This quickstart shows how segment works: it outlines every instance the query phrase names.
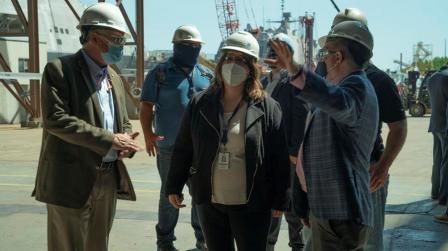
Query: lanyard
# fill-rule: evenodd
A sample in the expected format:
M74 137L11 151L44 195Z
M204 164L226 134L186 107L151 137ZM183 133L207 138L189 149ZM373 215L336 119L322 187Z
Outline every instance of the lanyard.
M223 125L222 133L221 142L224 146L227 144L228 140L228 133L230 121L232 120L239 110L241 106L243 99L241 99L229 118L226 123L222 123ZM220 117L222 121L223 122L225 122L223 114L224 116L223 107L221 103L220 108L221 108Z

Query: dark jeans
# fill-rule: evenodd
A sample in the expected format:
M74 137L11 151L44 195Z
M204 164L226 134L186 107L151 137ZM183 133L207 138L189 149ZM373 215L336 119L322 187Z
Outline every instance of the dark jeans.
M434 138L433 153L433 159L432 182L432 187L431 196L435 198L439 198L439 200L446 200L448 193L448 138L447 133L440 133L436 132L438 133L433 133Z
M235 251L234 242L235 240L238 251L265 251L271 215L271 211L267 210L262 212L248 212L246 206L227 206L208 203L205 203L197 206L198 215L203 228L205 238L209 251Z
M289 245L292 251L300 251L303 249L304 245L301 232L303 228L299 217L295 213L293 209L284 213L285 218L288 224L289 240ZM282 219L282 217L276 218L271 216L271 223L268 236L267 245L266 251L273 251L279 235ZM292 183L292 179L295 179L297 177L295 172L295 165L291 163L291 185ZM291 195L291 190L287 192Z
M179 215L179 210L173 207L169 202L168 198L164 194L166 181L171 162L172 148L160 148L157 157L157 166L158 170L161 180L161 185L159 201L158 216L158 224L156 225L157 241L157 246L165 246L171 244L176 238L174 232L174 230L177 224ZM191 215L191 222L197 242L203 243L204 239L197 215L196 205L192 202Z
M312 234L312 245L314 251L363 251L366 240L368 235L369 227L365 225L358 224L351 220L332 220L317 218L310 212L310 222Z

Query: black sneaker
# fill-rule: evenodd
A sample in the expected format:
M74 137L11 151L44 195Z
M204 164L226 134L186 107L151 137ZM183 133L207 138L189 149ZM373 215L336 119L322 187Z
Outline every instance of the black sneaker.
M159 246L157 249L157 251L179 251L179 250L175 248L173 244L167 244L169 245Z

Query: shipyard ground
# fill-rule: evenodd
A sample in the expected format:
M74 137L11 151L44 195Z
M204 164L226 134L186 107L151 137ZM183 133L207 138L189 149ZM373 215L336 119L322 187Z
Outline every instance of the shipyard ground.
M408 138L403 150L391 169L384 242L387 250L425 251L448 250L448 225L434 222L433 215L441 214L446 208L438 205L429 199L432 161L432 135L427 133L429 117L408 119L409 127ZM23 129L18 126L0 125L0 250L11 251L46 250L46 210L45 205L34 200L30 195L33 187L41 141L42 129ZM156 250L155 246L156 238L155 231L160 183L154 158L150 158L143 151L134 158L126 161L139 199L135 202L119 201L110 240L110 251L125 251ZM182 251L193 250L195 242L190 222L189 208L182 210L176 232L177 240L175 244ZM288 250L287 224L283 222L276 250L283 251ZM136 130L141 130L138 121L133 121Z

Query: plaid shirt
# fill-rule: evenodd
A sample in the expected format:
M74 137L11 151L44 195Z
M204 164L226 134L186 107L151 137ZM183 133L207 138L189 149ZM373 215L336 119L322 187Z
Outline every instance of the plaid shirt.
M368 170L370 157L376 137L378 122L378 108L377 99L372 85L362 70L351 74L344 79L337 85L330 85L323 79L312 73L307 73L305 88L299 92L299 97L315 107L312 119L305 135L303 146L303 164L308 192L306 196L299 196L297 203L301 207L307 206L317 218L332 219L351 219L366 225L373 225L373 219L371 209L371 200L369 188L370 178Z

